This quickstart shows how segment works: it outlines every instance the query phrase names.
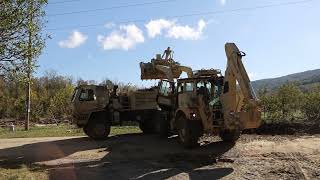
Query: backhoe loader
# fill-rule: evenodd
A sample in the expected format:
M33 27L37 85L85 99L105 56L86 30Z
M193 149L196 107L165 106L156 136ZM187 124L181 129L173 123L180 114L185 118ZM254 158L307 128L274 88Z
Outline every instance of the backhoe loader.
M239 138L242 130L255 128L259 127L261 119L261 114L258 100L251 85L250 80L242 62L245 53L241 52L234 43L225 43L225 49L227 60L227 66L224 77L219 69L203 69L195 71L174 61L172 57L173 52L168 48L162 56L158 55L148 63L140 62L141 74L141 79L145 80L152 79L160 79L158 89L157 102L162 111L166 113L166 118L161 118L162 122L158 126L159 132L164 135L171 131L177 132L180 142L186 147L192 147L198 144L199 137L206 133L209 134L219 135L223 141L234 142ZM179 78L182 72L186 72L189 78Z

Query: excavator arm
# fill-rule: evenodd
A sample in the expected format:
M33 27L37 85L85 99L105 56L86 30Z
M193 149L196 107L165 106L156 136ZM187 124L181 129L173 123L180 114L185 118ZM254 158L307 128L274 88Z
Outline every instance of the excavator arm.
M225 128L230 129L236 128L240 125L241 129L245 129L256 128L260 126L261 120L261 114L259 104L259 102L251 85L249 77L246 71L242 62L242 57L246 55L238 49L234 43L226 43L225 48L227 59L227 68L225 72L224 83L224 90L221 96L221 101L223 108L225 123Z

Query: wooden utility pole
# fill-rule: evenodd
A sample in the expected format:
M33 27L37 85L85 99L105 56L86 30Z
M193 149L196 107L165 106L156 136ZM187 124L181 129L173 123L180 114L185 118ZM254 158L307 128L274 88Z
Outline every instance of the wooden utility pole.
M28 47L27 66L27 81L26 100L26 113L25 126L25 130L29 130L30 115L31 109L31 74L32 68L31 70L32 62L32 27L33 17L32 19L33 13L33 0L29 0L28 3L28 12L29 16L28 21L28 28L29 32L28 41Z

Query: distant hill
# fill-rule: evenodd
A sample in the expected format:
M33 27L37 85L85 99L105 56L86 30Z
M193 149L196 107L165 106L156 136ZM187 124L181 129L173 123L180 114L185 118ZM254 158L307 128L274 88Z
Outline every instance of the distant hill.
M269 90L275 90L280 86L286 83L290 82L294 82L304 91L306 91L318 84L320 84L320 69L315 69L317 70L311 70L303 72L291 74L284 76L276 78L265 79L253 81L252 85L256 92L260 89L265 88Z

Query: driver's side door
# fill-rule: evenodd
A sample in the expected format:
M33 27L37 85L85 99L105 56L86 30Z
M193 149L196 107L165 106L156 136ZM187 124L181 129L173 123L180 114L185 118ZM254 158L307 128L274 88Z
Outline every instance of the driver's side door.
M74 101L75 106L74 108L76 112L76 113L83 114L87 114L93 111L98 108L97 105L97 101L95 93L95 89L91 88L79 88L78 91L78 95L74 97Z

